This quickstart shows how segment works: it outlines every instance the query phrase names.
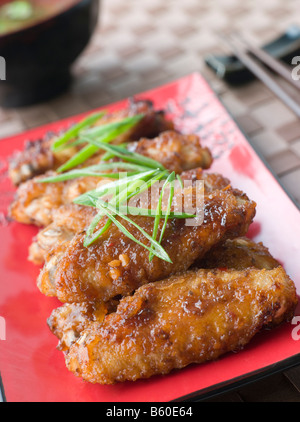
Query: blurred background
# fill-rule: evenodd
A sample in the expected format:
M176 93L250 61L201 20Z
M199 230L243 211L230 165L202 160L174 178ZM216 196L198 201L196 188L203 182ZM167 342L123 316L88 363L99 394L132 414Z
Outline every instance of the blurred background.
M208 54L229 54L221 39L220 34L234 30L249 34L254 43L260 46L278 37L292 25L300 25L300 0L294 0L136 0L63 0L40 0L45 5L72 5L80 3L81 9L66 13L56 26L46 24L48 39L57 43L49 47L40 43L36 49L29 44L36 39L36 34L30 33L20 38L8 38L0 33L0 54L7 60L7 81L0 80L0 92L7 86L13 76L17 79L26 72L28 84L23 82L17 84L20 92L26 88L29 93L38 78L33 65L43 57L46 64L43 69L55 67L58 72L51 83L43 82L44 98L38 102L20 106L0 107L0 138L4 138L38 126L93 109L169 82L193 72L200 72L207 80L253 144L266 160L285 187L300 204L300 120L258 80L239 86L233 86L218 77L204 62ZM238 392L224 398L230 401L266 401L271 400L284 401L299 400L300 369L274 375L272 381L263 380L254 387L249 386ZM16 13L26 18L27 8L22 3ZM72 80L69 80L68 67L71 66ZM12 3L0 0L0 6ZM14 93L8 92L8 96L11 101ZM35 94L39 95L39 89L35 87Z
M233 87L216 77L213 71L206 66L204 59L207 54L228 53L219 36L223 31L238 30L250 35L254 42L261 45L277 37L291 25L300 24L300 0L228 0L224 1L176 0L101 0L100 11L90 40L72 65L73 80L67 91L51 99L25 107L0 108L0 139L40 125L92 109L154 87L196 71L200 72L206 78L245 132L250 138L294 197L300 202L300 191L297 184L300 179L300 123L298 118L258 81L238 87ZM0 81L2 87L8 81ZM18 66L22 68L22 58ZM65 46L66 55L69 48Z

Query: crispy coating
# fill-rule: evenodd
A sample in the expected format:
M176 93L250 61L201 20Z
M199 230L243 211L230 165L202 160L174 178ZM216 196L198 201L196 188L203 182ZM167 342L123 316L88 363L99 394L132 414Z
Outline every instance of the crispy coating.
M229 238L245 235L254 217L256 204L240 191L229 188L225 190L218 189L205 193L204 198L204 222L198 226L188 226L184 220L174 219L168 221L162 242L162 246L166 251L171 259L172 263L166 262L156 257L149 263L149 252L144 248L129 238L113 225L93 244L87 248L83 244L86 233L77 233L70 242L66 242L52 249L46 257L46 262L38 279L38 286L41 292L49 296L57 296L61 302L82 302L94 300L108 301L116 295L128 295L141 285L154 281L160 280L178 272L187 270L196 260L201 258L215 245ZM132 219L151 236L153 229L153 218L132 215ZM142 243L148 242L140 232L126 221L122 221L123 225ZM217 186L220 182L219 177L216 177ZM160 232L163 222L162 220L158 231ZM100 224L105 224L105 218ZM195 197L197 192L194 187Z
M70 241L77 232L84 231L89 225L97 212L95 208L82 206L72 203L70 203L53 210L53 222L38 233L29 248L29 260L36 265L41 265L44 263L46 254L53 248L67 241Z
M96 213L95 209L89 207L79 206L73 203L59 206L57 209L53 208L52 211L52 216L53 222L45 228L39 232L29 249L29 260L36 265L42 265L45 261L46 254L54 247L61 244L66 241L70 241L76 233L84 231L88 226ZM229 180L218 174L203 174L202 169L198 169L181 173L181 178L184 180L188 179L193 180L205 180L205 189L207 193L219 189L224 189L230 184Z
M266 247L261 243L257 243L245 237L240 237L233 239L229 239L223 243L213 248L197 264L197 268L208 269L223 271L236 270L243 272L247 269L251 268L271 270L281 265L273 257ZM59 340L58 349L67 351L70 347L80 336L82 332L90 326L92 322L101 323L104 319L105 315L115 311L118 303L114 300L104 305L102 302L65 304L54 310L48 320L48 325L52 332ZM103 313L103 308L107 311Z
M256 333L265 328L271 328L291 319L298 301L294 284L282 267L271 255L267 248L244 237L255 215L256 204L242 192L232 188L228 179L216 174L204 174L202 170L210 168L213 159L209 149L202 146L198 135L180 135L163 113L155 111L151 102L130 100L128 108L104 116L95 125L100 125L140 113L146 114L137 126L115 140L116 144L127 142L130 150L159 161L170 171L174 171L194 184L179 197L182 203L188 190L195 205L199 186L195 182L204 180L203 224L189 227L184 220L170 218L161 244L173 262L166 262L156 257L149 262L149 252L120 231L114 224L89 248L83 246L87 228L97 212L95 208L76 205L72 202L74 198L112 180L103 178L88 177L57 183L44 184L40 182L45 176L56 175L55 170L81 149L81 145L55 153L50 149L55 138L50 134L40 141L27 143L25 150L16 154L11 160L9 171L11 179L18 188L15 200L9 210L10 217L20 222L44 227L37 236L30 248L29 259L36 264L45 263L38 279L38 287L44 295L57 297L64 305L53 311L48 321L49 328L59 340L58 348L64 352L67 368L75 374L92 383L109 384L164 374L191 364L217 359L225 353L242 349ZM151 236L153 232L154 218L131 215L132 220ZM149 247L150 243L135 226L117 217L134 237ZM101 162L102 151L100 151L82 165L86 166ZM108 221L105 216L98 225L98 229ZM161 220L157 235L157 239L164 224Z
M74 304L66 304L54 310L49 319L48 317L47 323L54 335L60 339L58 347L59 350L67 350L69 346L79 339L82 332L91 324L95 322L100 323L102 322L107 314L115 311L117 307L112 300L112 303L108 305L101 302L94 302Z
M15 199L11 205L9 210L9 214L11 218L19 222L27 224L34 224L38 226L48 226L53 220L53 212L60 206L70 203L78 196L89 190L95 189L98 184L108 179L102 179L95 177L87 177L55 183L41 183L41 180L46 176L56 175L54 172L49 172L44 175L36 177L20 185L17 191ZM202 147L199 138L193 135L181 135L174 131L167 131L152 140L145 138L134 144L133 150L140 154L153 158L162 164L171 171L182 173L183 171L199 167L206 168L210 166L212 162L211 156L208 150Z
M69 204L77 197L90 190L94 189L106 179L95 177L86 177L78 179L54 183L40 183L43 178L55 175L53 172L49 172L44 175L35 177L20 185L17 191L15 199L9 209L9 216L16 221L25 224L32 224L41 227L47 226L53 222L53 217L56 210L63 205Z
M52 152L51 147L55 139L55 135L47 134L44 138L37 141L27 142L24 151L16 152L10 161L9 175L14 184L17 185L37 175L42 174L49 170L55 170L73 156L78 151L80 147L76 147L63 150L59 152ZM108 114L103 117L96 122L95 127L112 122L122 120L123 118L132 116L143 113L145 116L135 127L117 138L114 143L119 144L124 142L128 142L140 139L140 137L156 137L160 132L174 128L174 124L166 119L163 111L155 111L152 102L147 100L138 100L130 99L127 108Z
M209 269L218 268L225 270L229 269L244 270L245 268L254 267L258 269L272 269L278 267L280 264L270 253L267 247L261 243L257 243L245 237L240 237L235 239L228 239L224 243L213 248L204 256L204 258L195 263L195 266L199 268L205 268Z
M163 164L166 168L179 174L187 170L198 168L209 169L213 160L209 149L201 146L201 141L197 135L182 135L173 131L166 131L153 140L144 138L138 142L130 144L128 147L129 150L151 158L157 160Z
M171 277L165 280L140 287L133 296L122 299L116 311L106 316L103 322L91 324L71 346L65 356L67 368L75 374L92 383L111 384L128 380L132 381L160 374L166 374L175 369L179 369L193 363L200 363L216 359L228 352L237 351L245 347L257 332L265 328L273 327L292 318L297 302L295 286L281 266L271 270L262 270L250 268L243 271L229 270L195 270Z

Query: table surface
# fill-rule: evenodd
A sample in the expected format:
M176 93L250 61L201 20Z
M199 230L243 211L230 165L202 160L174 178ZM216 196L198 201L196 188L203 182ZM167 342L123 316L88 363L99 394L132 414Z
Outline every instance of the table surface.
M0 110L0 138L114 102L197 71L205 77L257 150L264 158L296 203L300 204L300 120L264 86L258 80L238 88L233 88L217 78L205 65L203 58L207 53L230 53L223 46L218 33L234 30L244 31L258 46L276 37L292 24L300 24L299 0L263 0L259 2L234 0L201 2L197 0L142 0L102 0L99 24L89 45L73 66L74 81L69 91L59 97L44 103L19 109ZM296 367L260 380L233 391L210 399L209 401L276 401L283 402L300 401L300 367Z

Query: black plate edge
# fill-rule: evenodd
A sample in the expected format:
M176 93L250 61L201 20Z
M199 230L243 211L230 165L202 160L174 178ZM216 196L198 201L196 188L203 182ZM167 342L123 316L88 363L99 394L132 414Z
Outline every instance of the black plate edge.
M4 387L1 375L1 372L0 374L0 402L6 402L6 398L5 394Z
M260 380L268 377L277 373L280 373L285 370L290 369L299 365L300 361L300 353L298 354L283 360L278 363L269 366L261 369L224 382L190 394L174 400L171 402L202 402L209 399L217 397L226 393L233 392L247 385L252 384Z

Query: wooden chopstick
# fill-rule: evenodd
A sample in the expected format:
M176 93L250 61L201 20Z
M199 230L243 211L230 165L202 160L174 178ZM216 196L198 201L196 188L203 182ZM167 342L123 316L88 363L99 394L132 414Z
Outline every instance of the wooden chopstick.
M242 42L246 48L253 56L257 58L269 68L282 77L289 83L295 87L300 90L300 82L293 79L292 77L291 70L288 66L276 59L264 50L258 47L253 45L250 41L240 34L232 33L230 37L234 40Z
M241 42L237 42L237 40L229 35L227 36L223 34L222 39L231 49L236 57L259 79L282 101L300 118L300 106L275 80L272 76L265 68L265 67L252 57L249 53L246 47Z

